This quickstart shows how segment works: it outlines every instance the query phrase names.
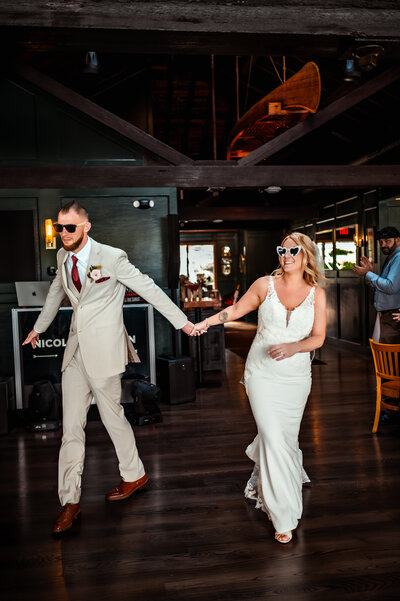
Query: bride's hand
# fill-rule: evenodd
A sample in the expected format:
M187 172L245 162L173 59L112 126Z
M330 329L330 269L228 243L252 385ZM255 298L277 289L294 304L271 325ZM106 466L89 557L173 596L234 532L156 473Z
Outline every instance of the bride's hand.
M276 345L270 348L268 352L269 356L273 359L280 361L288 358L294 355L297 351L296 347L296 343L281 343L283 344Z
M208 327L207 319L201 322L195 323L193 329L189 335L192 336L198 336L207 332L209 325Z

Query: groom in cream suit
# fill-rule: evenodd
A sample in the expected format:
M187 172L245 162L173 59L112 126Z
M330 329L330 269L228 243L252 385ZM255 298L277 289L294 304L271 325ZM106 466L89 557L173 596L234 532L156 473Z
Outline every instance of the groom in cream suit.
M53 527L53 533L60 533L70 528L80 513L81 478L85 453L85 433L86 419L92 396L95 398L102 421L112 440L118 457L121 483L106 495L106 500L111 501L124 499L147 484L147 476L138 454L132 429L125 417L120 403L121 387L120 376L129 360L138 363L139 359L129 339L123 323L123 303L126 286L133 290L150 303L172 323L174 327L190 335L194 326L187 319L185 315L153 281L130 263L125 252L119 249L98 243L87 235L91 227L86 209L73 200L60 210L55 228L59 232L63 246L57 254L58 271L49 291L45 304L32 330L23 344L31 343L34 349L40 333L45 331L56 315L65 296L70 300L73 310L69 336L62 365L63 414L63 435L59 458L59 494L62 510Z

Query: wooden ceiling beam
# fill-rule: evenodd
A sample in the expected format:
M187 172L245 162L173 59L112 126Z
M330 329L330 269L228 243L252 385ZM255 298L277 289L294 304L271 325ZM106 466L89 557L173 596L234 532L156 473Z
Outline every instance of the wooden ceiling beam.
M251 34L231 32L224 33L157 31L137 31L133 33L128 29L92 29L29 27L8 27L0 25L0 44L3 54L15 52L15 44L24 51L29 53L54 52L68 53L86 52L88 48L95 48L98 53L112 53L154 55L166 54L187 55L232 55L265 56L269 54L301 57L305 60L315 60L315 58L339 58L347 51L351 58L351 48L354 38L342 35L324 36L285 34ZM385 58L400 58L399 35L389 41L379 42L385 46ZM375 42L367 39L357 45Z
M400 65L396 64L395 66L385 71L332 103L314 115L309 116L306 120L296 125L278 136L272 140L264 144L238 161L239 167L247 167L256 165L261 161L274 155L296 141L325 124L332 119L348 110L354 106L395 81L400 77Z
M369 165L353 166L349 165L287 166L261 166L242 168L222 162L216 162L215 166L202 164L174 166L165 165L124 167L111 167L107 166L83 167L0 167L0 188L7 188L106 188L161 187L170 187L188 189L207 189L211 187L223 187L231 189L244 189L265 188L269 186L279 186L283 188L317 188L324 189L331 188L362 189L374 187L400 187L400 169L398 165Z
M216 219L221 219L224 221L252 221L275 220L285 220L297 219L301 216L305 218L312 218L318 216L318 209L314 206L288 205L283 205L280 207L263 207L245 206L241 207L235 206L213 207L201 208L194 206L179 204L178 211L179 219L191 221L212 221Z
M321 0L319 7L315 1L300 0L287 3L272 3L267 0L260 0L253 2L220 2L216 0L174 0L167 2L161 0L145 1L120 0L116 3L105 0L86 0L82 2L67 2L60 0L49 2L2 0L0 7L0 23L11 26L91 29L91 28L154 32L170 31L176 33L184 32L192 34L198 32L261 34L294 34L335 36L339 32L343 35L357 36L363 39L382 37L398 37L398 31L400 11L392 0L365 0L356 4L350 0L342 0L339 7L337 0Z
M16 75L63 102L105 126L109 128L150 152L174 165L185 164L194 164L193 160L128 122L70 89L44 74L29 66L21 63L15 63L9 66L11 72L11 76Z

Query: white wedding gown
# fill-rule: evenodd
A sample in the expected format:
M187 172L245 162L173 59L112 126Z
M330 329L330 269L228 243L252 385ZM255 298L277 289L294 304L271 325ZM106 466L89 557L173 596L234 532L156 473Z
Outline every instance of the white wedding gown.
M278 533L282 533L295 529L302 514L302 484L310 481L302 465L302 454L298 444L298 437L301 420L311 386L311 367L310 352L298 353L289 358L278 361L269 357L268 350L275 344L297 342L310 336L314 320L314 287L304 301L292 311L288 311L278 298L274 285L274 278L270 276L267 296L258 309L258 329L247 358L243 380L258 430L257 436L245 451L256 465L245 489L245 496L256 501L256 506L267 513Z

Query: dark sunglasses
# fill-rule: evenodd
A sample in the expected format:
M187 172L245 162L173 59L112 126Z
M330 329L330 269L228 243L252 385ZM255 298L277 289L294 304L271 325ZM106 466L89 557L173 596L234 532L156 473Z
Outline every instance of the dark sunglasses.
M288 248L280 246L276 246L277 253L279 257L285 257L288 251L289 251L290 255L293 257L297 256L301 249L300 245Z
M69 233L73 233L75 232L77 227L83 225L87 222L83 222L79 224L68 224L62 225L64 224L54 223L53 225L54 229L57 233L61 233L64 228Z

